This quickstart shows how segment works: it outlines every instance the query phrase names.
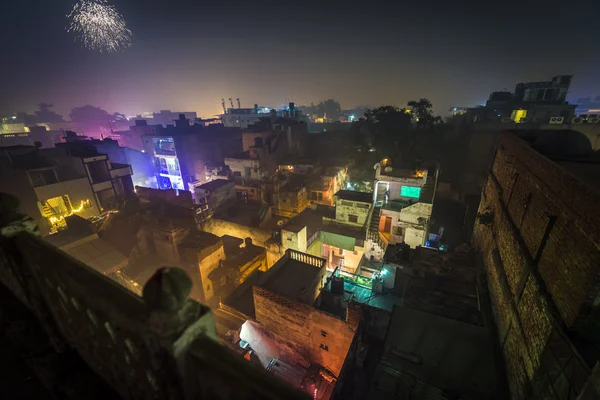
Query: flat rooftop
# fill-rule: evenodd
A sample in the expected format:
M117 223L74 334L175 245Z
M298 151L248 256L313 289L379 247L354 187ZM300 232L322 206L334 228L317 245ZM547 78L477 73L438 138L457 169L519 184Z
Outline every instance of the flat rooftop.
M224 220L246 226L257 226L262 222L260 219L261 211L266 207L259 202L249 201L248 203L238 200L234 206L222 211L217 212L214 216L219 219Z
M334 196L344 200L366 203L372 204L373 200L373 192L362 192L347 190L339 190Z
M310 265L296 260L288 259L283 267L280 268L268 277L266 281L260 286L272 292L280 294L294 300L300 301L305 290L311 286L321 271L321 268Z
M223 304L236 310L251 318L255 318L255 312L252 286L258 286L297 301L302 301L301 298L305 295L304 290L311 287L321 272L321 268L299 261L289 258L285 254L272 268L265 272L256 270L239 286L226 298L222 300Z
M297 226L307 226L307 239L317 232L322 231L363 240L365 239L365 231L360 229L356 229L352 227L347 227L340 224L325 224L323 221L323 217L335 219L335 208L327 206L317 205L316 209L308 208L304 210L299 214L290 220L286 224L282 226L282 229L291 230L296 229ZM291 228L287 229L289 225Z
M224 186L228 184L229 184L234 182L230 180L221 179L217 179L206 183L198 186L198 187L207 191L211 191L215 190L220 187Z
M379 364L371 394L388 392L389 388L410 387L415 399L425 399L437 391L442 395L444 389L451 388L457 399L470 398L498 398L498 390L502 387L501 372L497 367L496 356L497 349L495 341L486 328L479 327L409 308L394 307L385 342L385 352Z

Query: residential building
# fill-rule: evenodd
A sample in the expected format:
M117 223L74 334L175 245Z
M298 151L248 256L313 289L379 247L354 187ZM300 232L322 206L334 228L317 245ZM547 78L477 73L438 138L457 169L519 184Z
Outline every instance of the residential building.
M319 205L306 209L281 227L280 235L272 240L280 242L284 249L289 248L299 251L304 251L325 259L328 271L334 271L337 267L342 273L353 274L357 273L365 252L365 241L372 211L372 193L341 191L336 194L336 208Z
M11 194L20 199L22 211L33 217L38 225L43 236L66 226L65 217L76 214L84 218L94 217L117 207L117 202L133 195L132 173L130 165L111 163L107 155L98 153L95 149L72 149L65 147L46 149L24 146L2 148L0 156L0 180L3 192Z
M264 247L254 245L251 238L242 239L224 234L222 238L224 245L225 259L218 268L214 269L208 276L213 283L215 292L215 297L220 301L226 298L256 270L267 271L267 264L266 251Z
M117 140L107 139L102 140L94 139L76 141L68 145L58 144L58 147L62 146L77 147L92 147L102 154L106 154L112 163L126 164L130 165L133 173L131 178L134 186L151 187L155 188L157 183L150 155L146 153L132 148L121 146Z
M480 251L485 268L498 339L503 352L511 399L539 399L596 398L583 396L586 383L593 379L592 368L598 371L599 317L597 300L600 295L600 233L599 228L600 214L597 205L600 201L600 162L588 139L581 133L566 130L554 131L505 132L500 135L487 181L483 190L472 241Z
M200 205L206 217L212 216L215 212L232 206L236 203L237 197L235 186L233 181L220 179L217 179L195 187L195 202Z
M308 198L308 191L303 179L292 179L281 186L277 185L274 196L276 203L276 207L273 211L275 214L286 217L292 217L300 213L310 205Z
M181 115L175 126L169 126L165 128L160 128L158 133L147 134L143 136L144 151L153 157L154 170L158 181L158 187L162 189L192 190L196 185L205 183L206 175L206 163L220 162L224 156L231 155L239 151L239 131L222 129L218 126L205 127L197 125L190 125L188 119Z
M263 367L268 368L272 359L277 359L291 365L310 365L317 374L312 376L313 386L307 385L309 376L299 377L300 387L319 398L328 398L333 386L323 381L318 372L322 370L331 376L333 381L339 374L355 334L356 326L346 320L317 309L314 304L326 281L326 268L324 259L288 249L283 257L267 272L256 271L221 304L221 309L216 312L217 322L226 314L236 316L240 330L240 338L249 344L260 360ZM315 392L314 385L319 388Z
M20 145L30 146L34 146L38 145L42 148L49 148L54 147L55 143L64 142L65 131L61 130L48 130L46 126L30 126L27 131L19 132L4 132L0 133L0 146L4 147Z
M470 121L513 121L517 123L549 123L553 117L560 118L560 123L568 123L573 117L576 105L569 104L566 100L569 87L572 79L572 75L562 75L553 77L550 81L520 83L516 85L514 92L503 91L499 92L492 92L485 106L469 109L466 114Z
M370 243L366 246L375 249L368 255L380 260L387 244L405 243L414 248L425 244L428 239L428 230L436 189L439 171L439 166L435 164L393 165L392 161L386 159L377 165L374 186L375 209L370 230Z
M60 231L54 234L46 236L44 240L68 254L74 258L104 275L108 276L115 273L121 269L126 267L128 263L128 258L121 253L108 242L100 237L90 221L86 220L75 214L65 218L67 228Z
M231 108L227 109L227 112L221 115L221 121L225 127L232 127L245 129L258 122L263 118L268 118L270 115L270 108L266 107L260 107L255 104L254 108Z
M218 269L221 264L225 259L223 240L217 236L203 231L191 231L178 246L178 251L180 255L182 265L191 271L196 271L198 272L190 275L196 290L192 292L198 301L204 304L213 306L218 304L218 297L215 296L221 284L220 280L215 278L213 272Z

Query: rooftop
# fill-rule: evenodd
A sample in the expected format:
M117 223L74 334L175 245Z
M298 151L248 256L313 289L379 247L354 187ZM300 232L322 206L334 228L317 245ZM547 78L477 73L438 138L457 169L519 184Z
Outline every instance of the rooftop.
M285 263L285 266L273 272L261 286L269 291L280 294L296 301L301 301L305 292L316 279L321 271L321 268L292 259L288 259Z
M320 231L327 232L357 239L365 239L365 231L363 230L339 224L325 224L323 221L323 217L335 219L335 208L321 205L316 205L315 209L311 208L306 209L292 219L281 228L288 230L287 225L296 226L307 226L307 237L309 238L315 233Z
M373 192L360 192L348 190L339 190L334 196L344 200L359 202L365 203L369 203L369 204L373 202Z
M220 237L208 232L195 230L189 233L178 247L183 248L188 248L200 251L214 246L219 246L222 244L222 240Z
M302 298L306 296L306 291L316 280L320 273L324 272L325 264L324 260L318 257L288 249L282 258L266 272L256 270L238 287L226 298L222 300L223 304L234 309L243 314L251 318L255 318L254 300L252 287L257 286L262 287L272 292L277 293L292 299L303 302ZM299 255L306 258L306 262L295 259ZM320 268L312 264L321 264Z
M495 344L493 338L486 329L409 308L394 307L385 342L385 351L378 367L372 392L388 392L390 387L406 386L406 390L411 390L411 399L429 399L431 394L438 391L441 396L448 388L452 388L456 398L501 398L498 389L501 385L500 379L502 375L496 366Z
M233 181L229 180L221 179L217 179L198 186L198 188L208 191L212 191L217 189L228 184L233 183Z
M63 235L59 233L54 235L50 235L44 238L45 241L59 248L74 258L92 268L98 272L107 275L128 265L128 258L118 251L107 242L94 233L85 235L67 234L68 228Z

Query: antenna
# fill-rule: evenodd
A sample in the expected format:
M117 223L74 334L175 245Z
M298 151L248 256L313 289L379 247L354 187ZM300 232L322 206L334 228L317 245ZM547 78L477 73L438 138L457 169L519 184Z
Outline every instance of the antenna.
M240 99L238 98L236 99L237 101L238 108L242 108L241 107Z
M230 103L232 108L235 108L231 97L230 96L229 101Z
M226 114L226 110L225 101L223 97L221 100L221 102L224 114Z

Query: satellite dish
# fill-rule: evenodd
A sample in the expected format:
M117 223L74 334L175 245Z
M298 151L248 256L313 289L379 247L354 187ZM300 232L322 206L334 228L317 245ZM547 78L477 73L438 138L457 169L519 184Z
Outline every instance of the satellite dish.
M393 168L390 166L387 167L383 170L387 173L389 173L393 171Z
M281 227L282 226L286 223L286 220L284 219L277 221L277 225Z

